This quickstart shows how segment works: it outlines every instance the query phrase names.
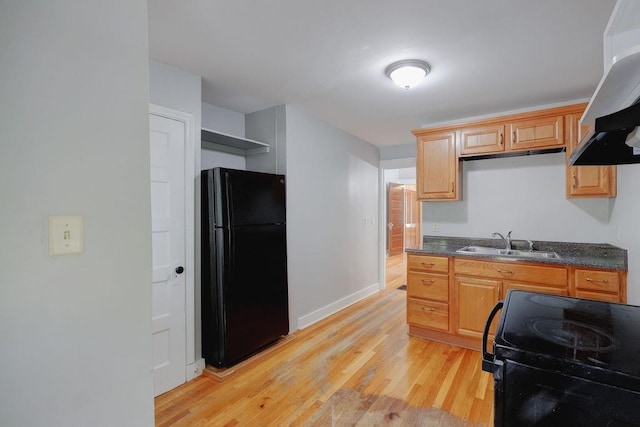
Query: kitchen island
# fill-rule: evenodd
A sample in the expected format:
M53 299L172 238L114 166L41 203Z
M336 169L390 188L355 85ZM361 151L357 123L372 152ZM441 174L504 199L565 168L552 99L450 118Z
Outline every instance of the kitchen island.
M504 248L503 240L453 237L425 236L422 247L407 248L407 319L410 334L477 350L481 349L482 334L488 314L496 303L505 297L509 289L513 289L613 302L626 303L627 251L609 244L573 243L569 242L511 241L512 248L525 251L533 245L534 250L557 253L557 257L542 258L522 256L507 256L483 253L459 253L460 249L470 246Z

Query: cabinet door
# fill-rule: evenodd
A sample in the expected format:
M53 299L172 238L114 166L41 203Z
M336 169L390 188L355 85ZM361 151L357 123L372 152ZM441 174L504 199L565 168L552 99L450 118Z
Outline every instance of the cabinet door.
M417 145L417 197L422 200L459 200L458 165L455 145L455 132L440 133L418 136Z
M460 155L473 155L491 153L501 152L505 150L504 137L504 125L487 125L461 129L459 132Z
M523 150L564 147L565 143L563 136L563 116L552 116L540 118L520 121L510 123L506 126L510 141L510 150Z
M616 174L617 174L616 166L567 166L567 175L566 192L568 198L589 197L615 197L617 192ZM567 140L567 148L566 157L568 161L570 155L578 144L587 129L579 129L579 123L580 115L575 114L565 116L565 132Z
M456 277L455 281L457 296L457 310L457 331L459 335L481 338L483 333L487 318L495 304L500 300L501 292L502 282L497 280L483 279L464 277ZM494 335L497 322L496 321L489 332Z

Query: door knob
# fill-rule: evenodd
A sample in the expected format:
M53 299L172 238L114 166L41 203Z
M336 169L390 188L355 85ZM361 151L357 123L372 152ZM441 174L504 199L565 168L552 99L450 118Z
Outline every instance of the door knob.
M176 274L178 274L178 275L183 273L184 271L184 267L182 266L178 266L175 270Z

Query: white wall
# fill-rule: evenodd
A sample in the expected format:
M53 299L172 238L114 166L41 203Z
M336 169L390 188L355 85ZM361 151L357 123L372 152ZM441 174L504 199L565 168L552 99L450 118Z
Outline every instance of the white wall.
M3 2L0 16L2 64L0 71L0 199L2 203L0 237L0 426L152 426L154 422L151 363L151 258L148 105L148 53L146 1L116 0L111 2L54 0L46 2ZM82 215L84 219L84 254L52 258L48 255L47 216L62 214Z
M220 132L240 137L245 137L245 118L244 114L206 103L201 103L202 115L202 127L206 129Z
M378 290L378 176L379 150L373 146L311 117L297 108L286 106L287 223L288 231L288 255L291 319L293 329L307 325L360 298Z
M244 114L206 103L201 103L202 111L202 128L208 129L240 137L245 137L245 118ZM217 167L224 167L243 170L246 169L246 160L244 156L218 151L206 149L202 149L201 154L201 170L211 169Z
M194 115L195 119L195 134L199 135L202 120L201 83L201 77L171 65L149 59L149 97L151 103ZM200 143L194 141L195 153L194 161L196 174L194 187L195 195L194 225L196 238L194 251L195 265L195 278L193 302L189 302L189 292L187 292L187 302L186 306L187 322L191 322L195 331L195 348L187 347L187 364L193 364L201 357L201 334L200 285L201 281L200 274L200 229L200 184L201 154ZM187 342L192 338L188 335ZM201 141L197 135L197 141Z
M462 162L463 174L463 200L459 202L423 202L423 234L437 234L432 231L432 222L439 222L439 234L445 236L491 237L492 232L505 233L513 229L513 239L586 242L609 242L609 199L567 199L565 195L565 153L555 153L542 155L480 160Z
M628 250L628 261L629 265L628 276L628 304L640 305L640 228L637 221L640 216L640 199L638 195L638 182L640 182L640 165L618 165L618 195L613 202L610 231L610 243Z
M218 151L205 149L201 149L201 170L211 169L217 167L225 167L227 168L245 170L246 168L246 160L244 156L237 155Z
M245 117L246 131L246 137L255 140L270 144L270 152L264 154L249 156L247 158L247 170L269 173L286 174L287 156L286 145L287 114L284 105L280 105L246 115Z

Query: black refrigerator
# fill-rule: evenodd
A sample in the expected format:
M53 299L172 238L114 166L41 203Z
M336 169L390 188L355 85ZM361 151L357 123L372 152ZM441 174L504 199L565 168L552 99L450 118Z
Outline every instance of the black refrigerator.
M201 278L203 355L207 364L217 367L228 367L252 355L287 334L289 330L286 235L285 176L222 168L216 168L202 171L201 190L202 261Z

